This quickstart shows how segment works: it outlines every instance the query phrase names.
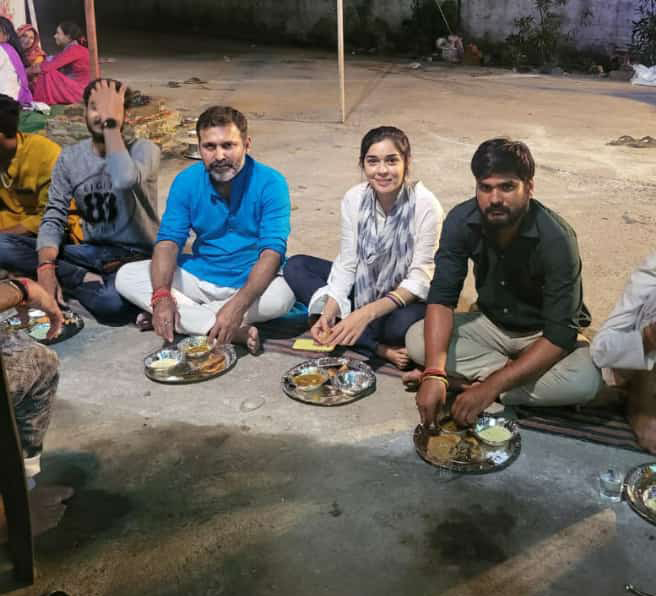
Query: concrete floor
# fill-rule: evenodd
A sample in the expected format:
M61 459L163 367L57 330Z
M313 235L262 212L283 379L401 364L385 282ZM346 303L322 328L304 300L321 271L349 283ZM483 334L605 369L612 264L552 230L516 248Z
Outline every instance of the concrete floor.
M396 379L379 376L377 393L346 407L326 409L299 404L281 395L279 378L298 359L276 354L241 358L232 373L205 384L180 387L157 385L143 377L142 357L160 344L155 336L132 328L110 329L89 321L82 334L57 347L62 363L61 390L46 448L44 481L70 482L78 491L61 526L37 540L39 578L35 586L10 593L26 596L63 588L73 596L322 594L367 595L496 595L621 594L627 581L656 593L656 528L639 519L625 504L609 505L597 496L596 475L609 466L624 470L654 457L523 431L523 454L507 471L481 477L453 476L426 465L414 453L410 434L418 421L413 400ZM287 174L295 205L290 254L305 251L330 258L337 252L339 201L344 191L359 179L356 163L358 139L372 126L390 122L406 129L414 146L415 172L448 208L471 195L473 185L467 163L480 140L505 133L528 141L538 162L538 198L564 215L578 231L584 261L586 298L598 327L613 304L630 269L652 249L656 152L606 146L607 142L622 135L643 136L651 133L656 90L591 79L516 76L507 71L440 67L409 71L401 60L353 59L347 64L349 116L346 125L336 124L335 62L330 54L296 49L239 46L215 40L105 35L102 54L118 58L104 70L194 116L210 103L229 103L249 114L255 143L253 155ZM161 176L161 209L172 177L189 162L165 161ZM168 80L208 79L207 89L165 87ZM245 413L242 402L256 396L266 400L261 408ZM10 590L5 566L0 565L0 594Z

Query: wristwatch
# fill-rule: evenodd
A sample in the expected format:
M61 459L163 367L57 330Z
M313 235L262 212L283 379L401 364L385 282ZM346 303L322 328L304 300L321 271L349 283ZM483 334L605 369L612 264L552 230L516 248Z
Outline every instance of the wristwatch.
M112 118L108 118L102 122L102 130L109 129L113 129L117 127L118 123L116 119Z

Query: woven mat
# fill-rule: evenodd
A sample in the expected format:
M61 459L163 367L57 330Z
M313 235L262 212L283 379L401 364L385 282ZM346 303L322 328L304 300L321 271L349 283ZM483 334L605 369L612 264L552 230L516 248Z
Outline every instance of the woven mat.
M518 423L521 427L541 432L558 435L604 445L640 452L645 451L636 443L636 438L621 408L617 406L587 408L583 407L579 408L571 407L540 408L518 407L513 407L518 416Z

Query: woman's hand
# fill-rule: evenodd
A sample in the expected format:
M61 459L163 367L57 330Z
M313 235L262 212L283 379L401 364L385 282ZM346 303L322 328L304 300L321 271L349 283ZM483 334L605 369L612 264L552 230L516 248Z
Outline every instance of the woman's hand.
M326 345L335 321L334 317L332 318L324 314L323 313L311 328L310 331L311 335L315 342L321 345Z
M368 305L353 312L333 327L330 335L324 343L331 345L354 345L371 322L376 318Z

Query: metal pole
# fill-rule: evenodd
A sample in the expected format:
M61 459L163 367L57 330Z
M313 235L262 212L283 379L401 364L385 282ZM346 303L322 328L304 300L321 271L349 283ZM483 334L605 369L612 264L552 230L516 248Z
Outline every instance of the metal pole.
M38 33L38 25L37 21L35 8L34 4L34 0L28 0L28 8L29 20L32 25L37 31Z
M90 57L90 70L92 78L100 78L100 71L97 36L95 13L94 0L84 0L85 13L88 45Z
M343 0L337 0L338 50L339 94L340 92L340 108L341 122L344 123L346 119L345 86L345 74L344 51L344 17Z

